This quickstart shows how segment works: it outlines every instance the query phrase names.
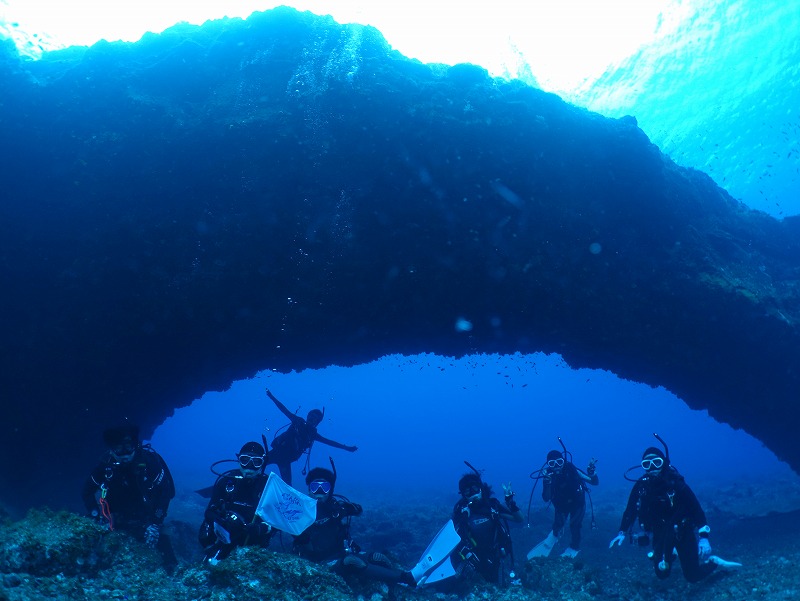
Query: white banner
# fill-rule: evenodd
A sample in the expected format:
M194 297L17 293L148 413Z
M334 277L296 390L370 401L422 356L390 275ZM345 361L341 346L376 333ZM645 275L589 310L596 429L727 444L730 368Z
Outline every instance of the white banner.
M283 482L277 474L271 472L255 513L273 527L293 535L297 535L313 524L316 518L316 500L296 490Z

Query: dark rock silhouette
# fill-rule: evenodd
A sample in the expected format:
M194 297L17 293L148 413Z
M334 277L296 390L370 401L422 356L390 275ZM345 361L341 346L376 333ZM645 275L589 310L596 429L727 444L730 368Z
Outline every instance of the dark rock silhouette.
M393 53L378 32L283 8L250 17L175 28L133 44L109 43L48 54L39 62L22 61L7 42L0 57L0 123L3 129L2 198L0 205L1 408L0 481L3 501L18 504L76 505L80 483L100 451L102 427L128 417L150 431L177 407L265 368L283 370L362 363L388 353L558 352L574 367L605 368L632 380L667 387L691 406L756 436L797 469L800 463L795 431L800 363L800 219L776 220L738 204L703 174L678 167L649 142L633 119L609 120L517 83L491 80L478 66L427 66ZM456 328L458 319L468 320L472 329Z

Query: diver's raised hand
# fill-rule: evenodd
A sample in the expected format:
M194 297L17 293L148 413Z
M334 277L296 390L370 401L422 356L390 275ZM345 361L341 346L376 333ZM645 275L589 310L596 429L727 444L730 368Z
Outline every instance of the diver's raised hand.
M510 482L507 484L502 484L504 492L504 496L506 505L511 512L516 512L520 510L517 504L514 499L515 493L514 493Z

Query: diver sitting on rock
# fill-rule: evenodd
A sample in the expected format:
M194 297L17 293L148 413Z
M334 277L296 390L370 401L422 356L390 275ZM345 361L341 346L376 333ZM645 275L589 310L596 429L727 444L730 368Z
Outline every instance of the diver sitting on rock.
M300 534L294 538L292 552L310 561L329 565L336 572L343 576L355 575L382 581L388 584L404 583L410 586L416 586L416 582L409 572L393 568L390 561L381 553L363 553L350 537L350 519L363 513L362 507L334 493L336 478L335 467L331 461L334 471L319 467L311 469L306 476L309 495L317 501L315 522Z
M253 546L268 547L273 531L270 525L266 523L255 513L267 481L264 471L266 464L266 453L264 447L256 442L247 442L236 455L239 465L238 469L229 470L219 476L214 485L199 533L199 540L205 551L204 561L213 562L226 558L236 546Z
M169 539L160 533L171 500L175 495L175 486L169 470L163 458L148 445L142 445L139 440L139 429L131 424L104 430L103 439L109 449L84 483L82 496L85 507L91 516L106 525L111 530L128 532L151 548L159 548L167 565L174 564L175 558Z

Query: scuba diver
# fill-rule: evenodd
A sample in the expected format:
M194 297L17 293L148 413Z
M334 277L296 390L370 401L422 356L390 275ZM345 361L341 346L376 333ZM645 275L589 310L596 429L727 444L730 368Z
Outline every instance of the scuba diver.
M596 458L590 461L585 472L575 466L572 460L572 454L568 452L561 438L559 438L563 451L553 450L548 453L545 465L539 472L531 475L543 481L542 499L546 502L552 502L555 512L552 529L548 536L529 552L527 558L549 556L560 536L568 518L570 531L570 544L561 556L567 558L575 558L580 550L582 524L586 509L586 494L588 490L587 484L595 486L600 483L596 472ZM592 528L596 527L592 514Z
M253 546L268 547L273 531L272 527L255 514L267 481L264 471L266 464L266 452L263 446L257 442L246 442L237 455L239 467L220 474L213 487L208 505L199 532L199 541L205 551L204 560L213 563L225 558L238 546Z
M281 478L285 483L291 485L292 481L291 465L306 452L307 456L303 473L305 474L309 464L311 447L315 441L350 452L355 452L358 448L354 446L348 446L326 438L317 432L317 427L321 422L324 416L324 410L312 409L305 420L301 417L292 413L267 389L266 394L283 414L290 419L290 423L284 432L277 435L272 442L269 454L269 463L278 465Z
M469 463L465 462L472 471L463 475L458 484L461 499L455 504L452 515L452 520L456 531L461 539L461 544L451 554L451 559L460 564L456 568L456 572L463 573L464 569L474 569L488 582L498 584L507 584L504 577L514 578L512 543L508 528L508 521L523 522L524 518L514 498L515 494L510 485L503 485L505 496L505 507L492 494L491 488L483 482L480 473ZM508 574L501 572L501 565L507 557L512 562Z
M160 532L171 500L175 495L174 481L163 458L147 444L141 444L139 440L139 427L126 424L104 430L103 438L108 450L85 482L82 493L83 502L90 517L101 522L111 530L127 532L150 547L160 551L166 568L173 568L177 563L169 538Z
M739 563L727 561L711 553L711 546L709 540L710 528L707 524L706 517L695 495L678 471L670 462L668 447L661 437L654 435L664 448L663 452L654 446L644 450L641 466L646 472L637 480L631 480L627 474L640 466L635 466L626 471L625 478L635 482L622 518L618 535L610 542L609 547L622 544L637 518L647 536L631 536L646 545L652 536L652 550L648 555L652 559L656 576L660 579L665 579L670 575L674 559L679 558L684 577L689 582L697 582L708 576L718 567L729 569L741 567Z
M416 583L410 572L393 568L391 562L381 553L364 553L350 537L350 521L353 516L362 515L363 509L359 504L353 503L341 495L334 494L336 479L336 470L332 459L330 459L332 470L316 467L308 471L306 479L309 495L316 500L316 521L293 539L292 552L301 557L316 563L326 564L341 576L355 575L382 581L390 585L401 583L414 587Z

